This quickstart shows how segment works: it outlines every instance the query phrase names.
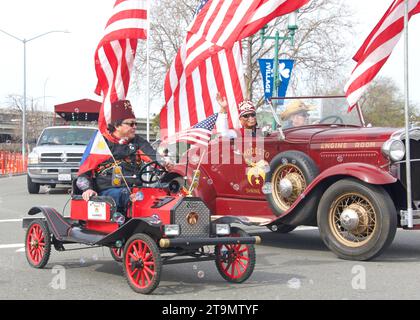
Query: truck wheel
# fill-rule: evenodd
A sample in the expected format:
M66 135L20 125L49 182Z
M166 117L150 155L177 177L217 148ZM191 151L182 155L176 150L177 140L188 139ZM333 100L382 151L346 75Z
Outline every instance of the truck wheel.
M319 231L322 239L329 249L334 252L337 256L343 259L364 261L371 259L380 254L393 240L396 232L397 224L397 213L394 204L389 195L381 186L369 185L357 180L351 179L344 179L335 183L329 187L321 198L317 215Z
M122 262L123 260L123 248L110 247L110 253L113 259L117 262Z
M319 173L319 171L314 161L304 153L297 151L288 151L279 154L270 162L270 171L267 176L267 183L271 183L272 187L272 192L266 194L267 199L275 215L280 216L287 211L304 191L309 184L314 180Z
M38 194L40 189L40 184L32 182L32 180L28 174L27 179L27 188L29 193L32 194Z
M254 269L256 258L254 245L244 244L232 244L230 245L218 245L215 247L216 261L216 266L219 273L226 281L234 283L241 283L247 280L251 275ZM231 237L240 237L249 236L246 232L239 228L233 227L231 230Z
M51 250L51 235L49 231L47 223L43 220L39 219L31 222L27 230L25 237L25 248L26 256L27 260L32 267L37 268L43 268L48 262L50 256Z
M126 278L131 288L137 293L148 294L155 290L160 281L162 263L159 249L153 239L145 234L139 233L132 236L127 242L124 248L123 255L123 267Z

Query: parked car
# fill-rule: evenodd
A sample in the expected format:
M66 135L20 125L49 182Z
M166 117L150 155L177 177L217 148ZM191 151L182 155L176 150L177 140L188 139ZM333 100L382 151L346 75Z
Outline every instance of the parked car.
M55 127L49 127L43 130L37 142L36 146L28 156L27 183L28 192L32 194L38 194L41 185L47 185L54 187L58 184L71 184L72 180L76 175L79 167L80 162L86 146L97 129L92 127L59 126Z
M308 112L309 117L305 125L279 130L257 133L257 138L250 138L241 142L224 138L213 139L202 159L194 148L188 151L188 172L194 171L201 160L200 177L195 183L200 185L195 192L216 215L243 216L275 232L287 233L302 225L318 227L324 244L340 258L355 260L368 260L377 256L393 241L397 228L408 229L407 216L407 200L405 158L405 133L403 129L375 127L364 122L362 110L358 107L349 112L345 99L320 98L303 100L307 104L312 106ZM420 179L420 128L411 128L410 138L412 165L412 182L414 217L414 229L420 229ZM181 181L186 174L185 165L187 158L185 154L182 163L176 166L171 178Z

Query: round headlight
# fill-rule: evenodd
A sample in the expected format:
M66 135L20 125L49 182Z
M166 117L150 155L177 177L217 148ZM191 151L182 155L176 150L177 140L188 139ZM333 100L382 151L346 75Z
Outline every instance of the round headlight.
M393 139L389 139L391 140L386 141L382 147L382 153L393 162L402 161L405 156L405 146L403 142L399 140Z

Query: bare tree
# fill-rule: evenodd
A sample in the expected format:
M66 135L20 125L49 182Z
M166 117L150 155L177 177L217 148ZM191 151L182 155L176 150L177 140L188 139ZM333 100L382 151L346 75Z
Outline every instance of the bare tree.
M347 55L344 51L353 27L350 22L351 12L347 4L340 0L312 0L309 5L299 11L299 29L296 34L294 47L284 40L280 45L281 57L295 59L295 65L291 85L295 93L315 94L322 90L336 86L336 80L343 77L343 67ZM166 74L186 34L186 28L193 18L198 0L159 0L154 2L152 9L152 27L150 44L151 84L151 94L154 99L159 98L163 101L163 87ZM273 41L267 41L261 46L260 36L256 35L243 40L244 56L244 63L246 67L245 80L249 96L262 102L263 96L262 83L258 63L259 58L273 56ZM139 53L136 63L137 90L145 90L143 79L146 75L146 59L144 42L139 49ZM267 34L273 33L276 28L281 32L287 32L286 22L288 17L280 17L268 25Z

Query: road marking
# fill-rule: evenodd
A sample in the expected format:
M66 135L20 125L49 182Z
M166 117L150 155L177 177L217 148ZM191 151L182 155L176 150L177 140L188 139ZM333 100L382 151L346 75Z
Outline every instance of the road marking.
M25 252L25 247L23 247L17 250L15 251L18 252Z
M22 222L23 219L8 219L4 220L0 220L0 223L11 222Z
M18 248L23 248L24 246L23 242L22 244L12 244L0 245L0 249Z

